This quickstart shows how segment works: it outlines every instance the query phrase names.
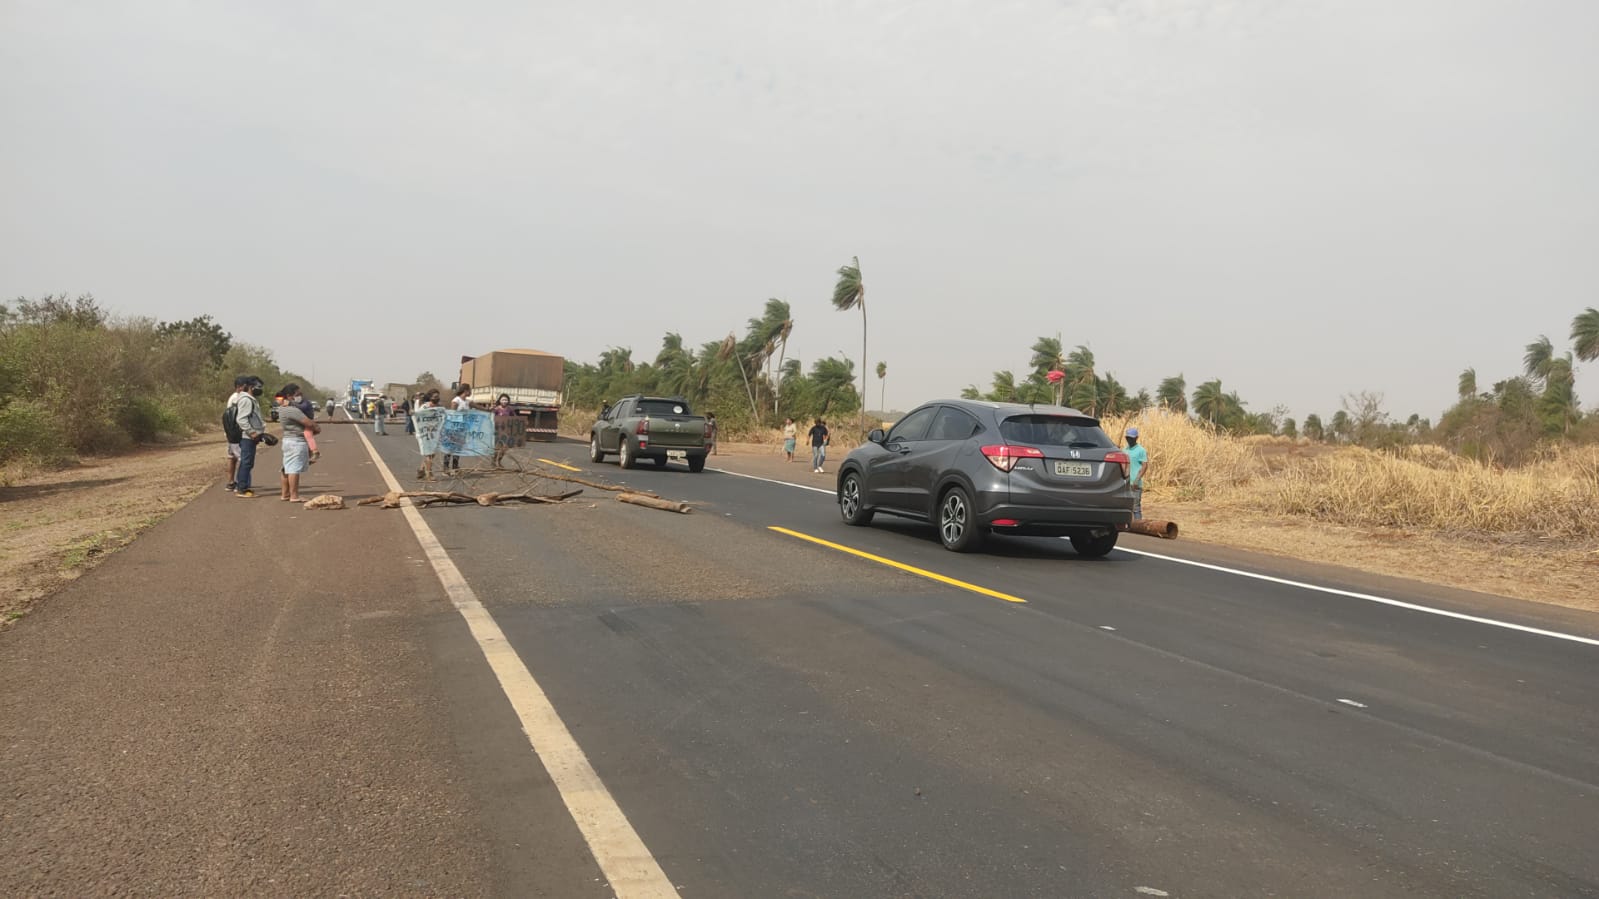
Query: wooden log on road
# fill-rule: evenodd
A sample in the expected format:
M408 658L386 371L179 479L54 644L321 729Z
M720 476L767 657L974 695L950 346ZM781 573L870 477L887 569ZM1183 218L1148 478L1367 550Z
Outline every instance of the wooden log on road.
M582 489L555 495L542 495L523 492L507 494L493 492L475 495L449 491L414 491L400 492L390 491L380 496L373 496L359 501L358 505L378 505L382 508L399 508L401 498L416 499L419 506L424 507L439 503L452 504L474 504L486 507L519 502L529 504L559 504L581 494Z
M1166 539L1177 539L1179 532L1179 526L1173 521L1142 519L1133 521L1124 528L1129 532Z
M661 499L657 497L628 492L619 494L617 498L620 502L684 514L691 512L691 507L686 503Z

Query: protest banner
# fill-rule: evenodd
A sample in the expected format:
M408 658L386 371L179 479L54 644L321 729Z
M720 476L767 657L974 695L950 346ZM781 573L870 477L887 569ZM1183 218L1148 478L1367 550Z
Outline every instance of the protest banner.
M432 407L412 410L412 419L420 453L426 457L437 452L446 415L446 409Z
M495 434L494 417L491 413L474 410L451 410L446 412L442 429L438 441L438 449L449 455L474 457L493 455Z

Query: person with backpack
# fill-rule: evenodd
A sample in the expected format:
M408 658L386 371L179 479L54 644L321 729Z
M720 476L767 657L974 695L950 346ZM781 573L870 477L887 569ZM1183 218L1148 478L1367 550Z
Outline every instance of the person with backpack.
M264 391L264 384L258 377L250 376L246 391L241 393L233 411L233 418L240 433L240 456L235 476L235 495L241 498L251 498L255 496L250 482L256 455L257 444L267 436L260 412L258 399Z
M240 397L247 393L250 383L250 376L240 375L235 377L235 386L226 403L221 422L227 445L227 464L228 478L225 488L230 493L236 490L236 474L241 455L241 447L242 433L235 418L235 413Z

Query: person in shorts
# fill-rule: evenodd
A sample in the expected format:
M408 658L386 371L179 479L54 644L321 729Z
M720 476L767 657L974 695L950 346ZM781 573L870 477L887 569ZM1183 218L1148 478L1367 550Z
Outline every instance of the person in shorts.
M250 376L240 375L235 378L234 390L226 402L222 421L227 447L226 453L227 465L227 480L225 488L228 492L234 492L236 488L236 475L241 453L242 433L238 427L235 415L239 398L247 392L251 382Z
M785 421L783 428L783 449L786 455L786 461L790 463L794 462L797 445L797 426L793 418L789 417Z
M306 438L308 432L313 434L319 431L319 426L304 414L294 402L294 398L299 392L299 386L291 384L278 393L274 400L278 403L279 421L282 427L280 446L282 454L282 467L280 499L284 501L297 502L301 501L299 493L300 476L307 470L310 460L310 449Z

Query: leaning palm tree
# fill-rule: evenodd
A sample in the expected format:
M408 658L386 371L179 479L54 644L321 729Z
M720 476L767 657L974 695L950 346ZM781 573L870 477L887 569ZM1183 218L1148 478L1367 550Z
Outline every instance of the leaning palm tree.
M1219 378L1202 384L1194 391L1192 405L1195 414L1215 425L1219 419L1224 418L1228 410L1227 395Z
M876 374L880 381L880 412L886 412L886 379L887 369L886 362L880 361L876 366Z
M1525 374L1541 383L1545 381L1549 373L1551 365L1554 359L1554 351L1551 340L1545 335L1540 335L1537 340L1527 345L1523 361Z
M1593 361L1599 358L1599 309L1590 307L1573 319L1570 335L1576 357L1582 361Z
M1174 412L1186 413L1188 409L1188 403L1186 397L1186 381L1184 375L1179 375L1165 378L1160 382L1156 395L1157 400L1160 405Z
M1460 374L1457 385L1457 390L1459 397L1462 401L1467 400L1477 395L1477 379L1475 369L1469 367Z
M837 270L838 280L835 286L832 302L838 312L858 308L862 315L863 337L863 346L861 358L861 390L862 404L860 424L864 429L865 421L864 399L866 387L867 351L867 321L864 283L858 257L852 257L852 263Z
M738 352L738 342L735 334L730 332L720 345L718 352L718 359L725 362L731 360L736 363L742 376L751 407L752 413L752 421L758 425L760 418L750 381L745 359Z

